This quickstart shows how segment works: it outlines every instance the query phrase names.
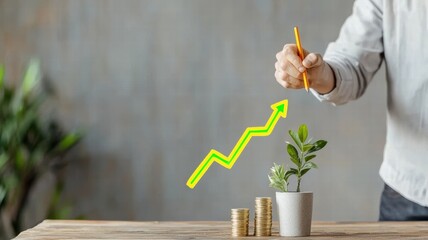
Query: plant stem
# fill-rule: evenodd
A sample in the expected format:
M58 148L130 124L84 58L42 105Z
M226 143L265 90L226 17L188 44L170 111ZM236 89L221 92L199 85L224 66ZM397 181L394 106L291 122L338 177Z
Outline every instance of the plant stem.
M18 199L15 206L15 210L12 214L12 225L13 229L16 235L17 234L21 231L22 231L22 217L24 208L28 200L30 193L37 178L36 174L34 172L30 172L23 182L21 188L20 192L18 196Z
M296 192L300 192L301 175L301 171L302 167L305 163L305 154L302 149L300 152L301 156L300 162L300 166L298 166L297 183L297 187Z

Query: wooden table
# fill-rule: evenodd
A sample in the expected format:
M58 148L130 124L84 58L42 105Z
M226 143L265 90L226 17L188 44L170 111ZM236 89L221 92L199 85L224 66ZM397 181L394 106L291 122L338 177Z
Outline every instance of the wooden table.
M25 231L19 234L15 239L47 240L52 239L159 239L230 239L230 222L224 221L204 221L182 222L136 222L114 221L92 221L58 220L46 220L33 228ZM364 239L368 240L373 239L428 239L428 222L314 222L312 228L312 233L310 237L301 238L282 238L285 239ZM272 228L273 236L269 237L257 237L251 236L238 239L280 239L278 232L278 225L275 221ZM253 229L250 224L250 234Z

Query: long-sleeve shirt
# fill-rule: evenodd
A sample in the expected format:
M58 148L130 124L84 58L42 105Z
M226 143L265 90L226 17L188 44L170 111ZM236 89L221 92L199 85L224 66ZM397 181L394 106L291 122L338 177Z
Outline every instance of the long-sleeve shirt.
M384 151L384 158L379 173L384 182L397 191L406 198L423 206L428 206L428 1L394 0L357 0L354 4L353 12L343 25L338 38L335 42L329 44L323 59L332 67L336 81L336 86L330 93L323 95L311 90L314 95L320 100L339 105L358 98L362 95L383 61L385 62L387 82L387 133Z

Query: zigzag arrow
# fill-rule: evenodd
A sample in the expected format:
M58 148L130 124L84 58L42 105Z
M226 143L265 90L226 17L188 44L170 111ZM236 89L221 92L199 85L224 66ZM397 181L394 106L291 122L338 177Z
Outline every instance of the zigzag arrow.
M186 185L190 188L193 189L199 181L209 168L213 162L216 162L222 166L226 168L231 169L238 158L246 146L253 136L266 136L270 135L274 128L280 117L286 118L287 114L288 106L288 100L286 99L271 105L273 111L270 117L264 126L252 127L248 127L244 132L229 155L230 156L226 156L214 149L211 149L210 151L202 161L193 173L188 180Z

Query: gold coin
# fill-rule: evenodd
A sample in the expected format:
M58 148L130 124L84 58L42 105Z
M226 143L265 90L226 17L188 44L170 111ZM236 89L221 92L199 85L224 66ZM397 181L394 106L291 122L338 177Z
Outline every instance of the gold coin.
M248 236L249 222L249 209L247 208L238 208L234 209L231 209L231 235L234 237Z
M257 197L255 200L255 207L254 228L254 235L257 236L270 236L271 234L272 218L272 201L270 197Z

